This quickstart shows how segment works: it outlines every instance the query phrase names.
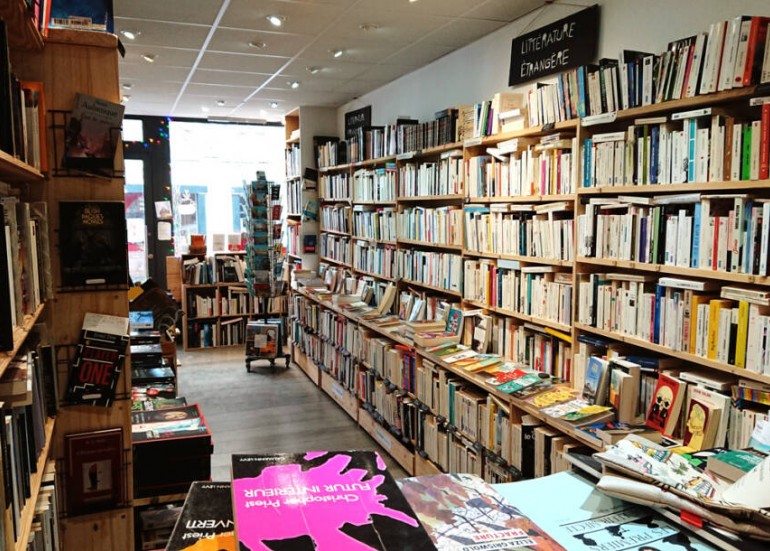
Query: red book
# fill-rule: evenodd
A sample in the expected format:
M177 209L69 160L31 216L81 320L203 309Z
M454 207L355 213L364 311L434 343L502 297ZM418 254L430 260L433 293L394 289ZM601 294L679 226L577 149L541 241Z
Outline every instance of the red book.
M748 86L759 81L759 75L761 70L767 35L768 25L770 22L770 18L766 17L758 17L754 16L752 19L748 43L746 60L743 77L743 85Z
M762 107L760 141L760 153L759 180L768 179L770 175L770 103L765 103Z
M645 424L649 427L661 432L665 435L672 435L677 425L686 389L686 383L662 373L659 376L655 391L647 413Z

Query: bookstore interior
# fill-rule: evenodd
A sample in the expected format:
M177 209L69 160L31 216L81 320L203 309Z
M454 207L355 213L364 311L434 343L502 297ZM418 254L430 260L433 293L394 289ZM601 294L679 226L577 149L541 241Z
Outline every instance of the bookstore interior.
M550 0L397 0L386 10L373 0L175 1L153 3L103 0L0 0L0 322L0 540L5 551L540 549L754 550L770 547L770 5L758 0L609 1L583 4ZM339 450L328 428L329 446L319 449L244 449L227 457L227 480L211 477L216 433L206 420L204 404L177 393L188 360L214 364L227 354L238 358L243 384L266 385L288 373L370 442L369 449Z

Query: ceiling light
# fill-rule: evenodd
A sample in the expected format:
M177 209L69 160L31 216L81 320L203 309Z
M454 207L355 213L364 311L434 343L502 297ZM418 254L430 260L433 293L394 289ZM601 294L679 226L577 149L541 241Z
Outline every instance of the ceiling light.
M274 109L277 108L278 108L279 104L277 103L279 102L273 101L271 102L270 102L269 106Z
M321 69L320 67L313 66L310 66L306 67L306 69L309 73L314 74L315 74L319 73Z
M255 40L248 42L248 46L254 48L258 49L262 49L266 47L267 46L266 42Z
M286 19L284 16L278 15L270 15L266 17L267 21L271 23L273 26L280 27Z
M125 29L119 32L127 39L130 40L134 40L140 36L142 32L131 30Z
M331 50L331 52L334 58L338 58L342 56L344 52L344 50L342 49L334 49L336 50Z
M130 100L131 96L129 95L122 95L121 98L121 103L126 103Z
M201 106L201 111L204 112L209 112L210 110L211 109L207 106Z
M142 54L141 56L143 60L149 63L154 63L154 62L158 56L154 54Z
M292 89L296 89L300 86L300 82L298 81L292 81L288 83L289 85Z
M379 25L372 23L364 23L359 26L360 29L366 31L371 31L379 29Z
M226 104L226 102L227 101L219 99L221 100L217 100L216 104L221 107L224 107Z
M127 83L127 82L122 84L122 88L125 90L129 90L132 89L133 85L131 83Z
M267 116L267 111L264 109L260 109L259 114L264 117Z

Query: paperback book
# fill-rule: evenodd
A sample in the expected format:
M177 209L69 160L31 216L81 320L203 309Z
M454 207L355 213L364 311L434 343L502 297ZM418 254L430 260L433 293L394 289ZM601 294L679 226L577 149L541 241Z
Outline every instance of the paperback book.
M333 452L320 451L297 454L232 455L232 490L237 542L241 551L285 549L313 549L320 551L347 549L399 550L424 550L435 549L429 537L388 471L382 458L374 451L347 451Z
M75 96L75 104L66 129L64 158L63 165L68 168L110 177L114 168L114 159L120 134L125 106L99 98L79 93Z
M206 550L227 551L236 551L235 528L232 509L231 486L230 482L193 481L166 548L166 551L202 551Z
M86 312L80 335L80 340L77 346L75 358L70 367L66 396L67 401L73 404L86 404L97 406L109 407L114 399L117 385L122 371L129 339L128 332L128 318Z

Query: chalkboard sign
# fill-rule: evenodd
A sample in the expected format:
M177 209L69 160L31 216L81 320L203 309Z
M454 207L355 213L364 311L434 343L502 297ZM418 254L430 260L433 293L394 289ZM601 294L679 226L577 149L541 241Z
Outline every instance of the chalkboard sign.
M545 76L590 63L596 58L598 38L599 6L595 5L539 29L513 39L509 76L509 86L537 79Z
M355 133L356 129L371 126L371 105L363 108L345 113L345 137L349 140Z

